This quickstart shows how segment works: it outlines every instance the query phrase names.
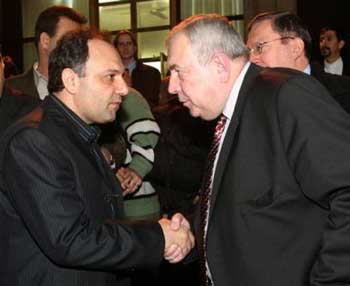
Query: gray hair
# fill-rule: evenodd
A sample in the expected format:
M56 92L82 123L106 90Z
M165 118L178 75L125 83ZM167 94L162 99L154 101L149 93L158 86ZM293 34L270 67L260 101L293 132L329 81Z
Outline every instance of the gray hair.
M230 58L233 59L243 56L247 58L249 51L245 45L238 32L233 27L226 17L216 14L204 14L202 15L195 15L188 18L178 24L171 30L166 39L166 45L169 46L170 42L177 34L182 33L187 36L193 48L198 56L199 63L205 64L209 62L215 52L222 52Z

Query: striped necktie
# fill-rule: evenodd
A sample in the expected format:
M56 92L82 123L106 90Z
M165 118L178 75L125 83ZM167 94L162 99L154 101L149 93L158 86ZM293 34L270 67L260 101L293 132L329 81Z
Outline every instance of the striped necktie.
M212 190L212 183L214 175L213 172L214 163L216 158L222 135L225 128L225 124L227 119L225 115L222 114L216 125L213 140L208 155L206 167L204 174L201 190L200 199L200 235L202 239L202 245L199 247L201 256L200 263L201 272L202 280L203 285L209 285L210 281L208 279L206 272L207 272L206 265L206 232L208 220L209 212L210 198Z

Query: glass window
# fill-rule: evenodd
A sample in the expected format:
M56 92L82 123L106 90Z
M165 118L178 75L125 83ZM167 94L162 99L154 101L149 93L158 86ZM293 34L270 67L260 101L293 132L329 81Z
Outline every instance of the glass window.
M181 0L181 19L184 19L190 16L195 14L208 13L217 13L226 16L230 16L239 15L243 14L243 0L227 1L200 0Z
M164 41L166 36L168 32L168 30L158 30L160 31L143 32L139 32L137 36L138 36L138 57L141 58L159 58L161 52L165 52L166 50Z
M140 28L170 25L169 0L155 0L157 1L137 2L137 27Z
M244 40L244 39L243 35L244 37L245 30L244 21L242 20L233 20L232 23L233 26L236 30L241 36L243 40Z
M99 0L98 3L108 3L115 2L126 1L124 0Z
M145 65L147 65L151 66L155 68L161 73L161 62L159 61L151 61L149 62L144 62Z
M112 31L126 29L130 29L131 27L130 4L119 4L121 5L109 6L100 6L99 9L99 17L100 21L99 26L101 30L107 30Z

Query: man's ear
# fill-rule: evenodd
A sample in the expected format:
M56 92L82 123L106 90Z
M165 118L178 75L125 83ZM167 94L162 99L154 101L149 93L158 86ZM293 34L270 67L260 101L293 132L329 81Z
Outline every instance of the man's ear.
M304 42L301 38L297 37L293 39L290 39L291 43L292 51L292 55L293 53L294 59L300 58L298 57L303 56L305 55L305 46Z
M345 44L345 42L346 41L342 40L340 42L339 40L338 47L340 51L344 46Z
M66 91L71 94L75 94L78 90L79 86L79 77L77 73L71 69L69 68L65 68L62 72L61 76L62 82Z
M49 35L45 32L43 32L40 34L39 41L41 46L46 50L48 50L50 46L50 43L51 39Z
M226 82L229 78L230 65L231 63L229 58L224 53L220 52L216 52L213 56L212 59L212 63L214 66L214 70L216 74L221 82Z

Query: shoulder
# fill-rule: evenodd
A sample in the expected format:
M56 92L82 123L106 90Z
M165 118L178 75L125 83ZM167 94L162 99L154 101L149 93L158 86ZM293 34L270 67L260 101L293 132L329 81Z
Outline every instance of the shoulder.
M5 81L7 85L12 86L10 85L14 84L25 81L29 80L34 79L33 70L33 68L31 68L29 69L23 73L9 78Z
M17 90L6 87L3 90L3 94L1 100L0 108L4 116L6 115L14 118L15 119L20 116L30 111L39 105L40 101L38 99L28 96Z
M291 89L303 87L306 89L324 89L322 85L316 80L312 77L302 72L293 69L283 68L261 68L258 72L254 79L251 83L251 89L259 93L263 92L265 94L272 94L284 91Z
M123 99L120 110L119 112L122 113L126 112L130 112L130 115L135 114L143 113L147 114L151 113L151 109L148 103L144 97L138 91L133 88L129 88L129 92L128 93Z
M325 86L334 97L336 97L341 94L349 94L350 96L350 76L344 76L336 75L324 72L324 71L316 69L313 69L313 65L311 68L312 76L314 77Z
M24 93L22 91L15 88L9 87L11 86L6 86L4 89L4 97L8 98L8 99L18 103L19 105L26 104L31 104L36 105L41 102L39 99L35 98Z
M259 108L273 108L289 110L290 109L304 109L300 107L304 105L314 106L321 103L334 105L334 101L325 87L317 80L313 77L302 72L284 68L264 68L257 71L257 75L251 80L248 92L250 102L256 103Z

